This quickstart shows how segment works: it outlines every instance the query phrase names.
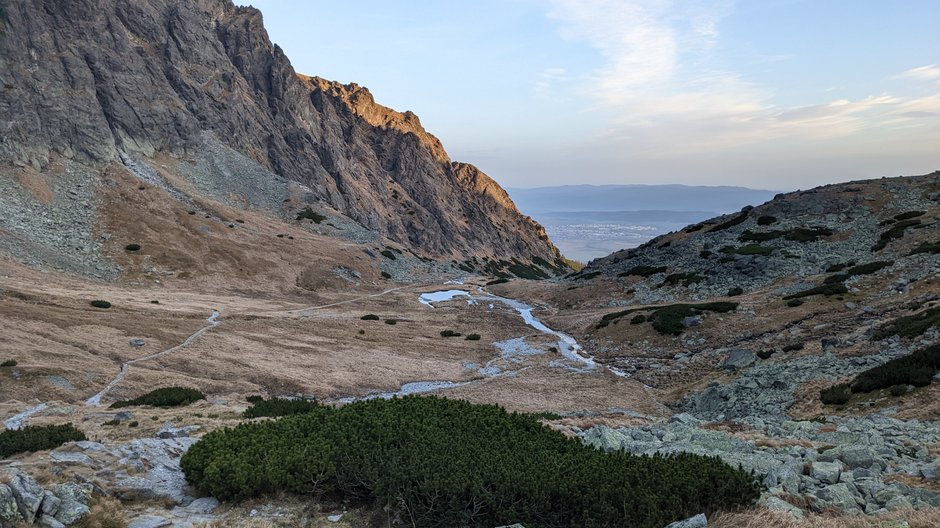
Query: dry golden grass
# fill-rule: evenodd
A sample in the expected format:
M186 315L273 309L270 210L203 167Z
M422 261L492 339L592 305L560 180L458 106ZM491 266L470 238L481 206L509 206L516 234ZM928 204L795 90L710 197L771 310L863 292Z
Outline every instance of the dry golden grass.
M85 518L74 525L74 528L127 528L128 522L125 520L123 512L124 508L118 500L108 497L98 497L93 500L90 514Z
M920 510L903 510L884 515L872 516L837 516L809 514L805 519L797 519L787 513L756 509L738 513L719 513L709 520L709 526L713 528L883 528L886 522L902 520L907 522L911 528L935 528L940 526L940 508L927 508Z

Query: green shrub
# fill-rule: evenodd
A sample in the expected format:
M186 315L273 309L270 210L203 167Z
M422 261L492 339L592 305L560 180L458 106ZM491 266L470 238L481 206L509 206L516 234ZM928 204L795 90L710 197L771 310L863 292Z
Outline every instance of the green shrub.
M667 271L667 266L636 266L618 274L618 277L635 276L639 276L647 278L653 275Z
M508 265L508 271L519 278L531 280L541 280L549 278L549 275L537 266L530 264L524 264L513 258L512 263ZM593 272L582 275L580 271L574 275L574 279L589 279L597 276L600 272Z
M706 259L712 255L713 253L709 250L701 250L699 254L700 258Z
M855 265L855 261L851 261L851 262L835 264L828 267L826 270L827 273L833 273L842 271L847 268Z
M310 207L305 207L304 209L297 213L296 221L300 221L304 219L309 219L315 223L320 224L326 217L313 211Z
M916 314L908 316L902 316L880 326L874 333L872 339L877 341L895 335L908 338L923 335L927 330L936 325L940 324L940 307L933 307Z
M774 250L779 248L772 246L762 246L758 244L749 244L738 248L731 246L726 246L720 249L721 252L727 254L737 254L747 256L770 256Z
M740 224L747 220L750 210L745 210L729 220L719 224L711 228L708 232L717 232L728 229L735 226Z
M102 300L92 300L89 304L93 307L99 308L106 309L110 308L112 306L110 302Z
M300 399L270 398L266 400L258 396L258 399L251 401L252 406L243 412L243 417L247 418L270 417L277 417L301 414L317 411L324 406L314 400Z
M132 252L140 251L141 247L139 244L133 243L125 246L125 250Z
M805 301L803 299L799 298L794 298L796 299L791 299L787 301L786 305L789 307L797 307L803 305Z
M381 271L381 276L385 279L391 279L392 277L393 276L389 273L385 271Z
M908 386L899 384L900 385L895 385L889 388L889 394L896 397L904 395L908 392Z
M724 313L735 310L740 304L733 302L712 302L697 304L677 304L664 306L653 309L649 308L637 308L624 310L604 315L599 322L595 325L595 329L601 329L623 317L641 311L653 310L645 320L650 321L655 329L662 334L680 335L684 329L682 322L683 318L702 312L709 311Z
M486 286L489 286L501 284L509 282L509 280L505 278L497 278L486 283Z
M741 295L745 292L742 288L738 287L731 287L726 295L731 296L737 296Z
M847 269L844 273L830 276L825 279L824 283L840 283L854 276L872 274L885 268L893 265L895 261L878 261L854 266Z
M689 272L685 273L677 273L666 276L663 281L658 287L668 286L666 285L674 286L680 283L684 286L688 287L692 284L704 281L705 277L695 272Z
M925 253L932 254L936 254L940 253L940 242L935 242L931 243L925 242L918 246L918 247L911 251L910 255L921 254Z
M762 350L757 352L757 356L761 359L768 359L777 351L774 349L765 349L767 350Z
M842 405L846 403L850 400L851 395L848 384L838 384L820 391L820 398L822 402L827 405Z
M204 435L180 460L188 482L198 490L224 500L237 500L287 492L306 495L337 494L369 501L388 509L389 517L404 518L414 527L495 526L517 521L528 526L561 527L633 526L643 528L656 528L691 515L747 506L757 499L761 490L754 477L715 458L684 454L641 457L622 452L604 453L542 425L536 415L508 413L500 407L432 397L410 397L388 400L374 399L271 421L244 424Z
M804 344L802 343L797 343L793 344L787 345L781 348L783 352L787 352L796 351L804 349Z
M456 332L452 330L445 330L440 332L441 337L459 337L463 334Z
M757 225L762 226L772 225L777 222L777 218L773 216L768 215L764 215L757 218Z
M646 322L647 318L646 316L642 314L638 314L630 319L630 324L632 325L636 325L641 324Z
M139 426L139 422L135 420L128 423L128 427L133 428L135 428Z
M370 321L373 320L379 320L380 318L378 315L374 314L366 314L359 319L364 320Z
M816 242L821 236L831 236L834 232L827 228L817 228L796 228L791 230L785 235L785 239L792 241L803 242Z
M184 406L191 404L197 401L205 399L205 395L201 392L195 389L180 387L163 387L155 390L130 400L125 400L114 402L110 407L115 408L144 405L165 408Z
M83 432L74 427L71 423L61 425L27 426L20 429L0 431L0 458L6 458L19 453L39 451L53 449L67 442L88 440Z
M704 228L704 224L702 223L698 223L700 224L696 224L686 227L684 231L687 233L693 233L699 231Z
M900 221L908 220L922 216L927 213L924 211L918 211L914 210L916 211L911 211L899 214L893 217L895 220Z
M13 367L17 366L18 362L17 361L12 359L7 359L9 360L4 360L1 364L0 362L0 367Z
M879 240L872 249L872 251L879 251L885 248L889 242L903 237L907 228L915 226L922 222L918 219L909 219L895 223L892 227L885 231L880 235Z
M786 296L782 299L786 300L799 299L805 297L816 295L820 295L829 296L847 293L848 289L843 283L825 283L824 284L807 290Z
M112 419L107 421L103 422L102 426L110 426L108 427L120 425L120 420L116 419Z
M940 367L940 345L935 345L916 351L910 355L890 360L883 364L858 374L851 384L852 392L870 392L900 384L918 387L929 385Z
M577 275L576 274L575 279L580 280L590 280L595 278L601 274L601 272L599 271L592 271L594 272L590 272L583 274Z
M396 260L397 257L396 257L395 253L388 249L385 249L380 252L380 254L391 260Z
M465 340L473 341L477 341L481 339L481 338L480 334L473 333L469 334L465 337Z
M385 324L390 325L395 325L397 324L397 320L393 319L386 319L384 322Z

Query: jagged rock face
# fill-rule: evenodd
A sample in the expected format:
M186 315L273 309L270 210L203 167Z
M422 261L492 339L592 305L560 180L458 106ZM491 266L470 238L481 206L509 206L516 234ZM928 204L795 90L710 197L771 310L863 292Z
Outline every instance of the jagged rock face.
M17 164L44 167L56 154L88 163L108 162L126 151L149 156L158 151L198 157L202 138L207 132L272 172L311 187L318 199L363 224L426 255L459 258L466 255L555 259L558 253L538 224L520 213L499 185L472 166L451 162L438 139L424 130L415 114L397 112L377 104L366 89L296 74L283 52L268 39L259 10L234 6L229 0L157 1L81 0L24 0L6 5L0 37L0 156Z

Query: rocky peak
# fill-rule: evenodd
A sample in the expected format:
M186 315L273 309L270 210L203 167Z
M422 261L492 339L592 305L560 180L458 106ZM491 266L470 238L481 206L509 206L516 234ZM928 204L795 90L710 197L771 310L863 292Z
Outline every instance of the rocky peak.
M312 199L425 256L451 258L484 257L553 260L559 255L538 224L521 214L498 185L473 167L452 163L438 139L423 129L416 115L379 106L366 88L297 74L280 48L269 40L258 9L236 6L230 0L155 1L81 0L70 2L26 0L8 5L5 15L6 32L0 36L0 158L43 171L56 156L91 165L120 160L123 152L149 159L162 154L198 162L208 156L207 137L253 160L262 169L312 189Z

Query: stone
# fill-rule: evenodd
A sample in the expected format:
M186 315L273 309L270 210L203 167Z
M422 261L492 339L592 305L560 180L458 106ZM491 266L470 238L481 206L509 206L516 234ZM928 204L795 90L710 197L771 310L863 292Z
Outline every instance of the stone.
M162 427L155 435L157 438L164 439L171 439L189 437L191 433L199 430L201 428L197 425L192 425L179 428L173 427L172 422L166 422Z
M46 516L53 517L59 510L61 503L61 499L60 499L50 491L46 490L44 493L44 497L40 507L41 516Z
M86 483L67 482L53 486L52 491L61 501L59 508L55 516L56 519L64 524L69 525L73 524L82 519L90 513L90 506L91 496L94 488L92 484Z
M35 520L44 497L45 490L30 476L17 470L13 470L10 474L9 486L15 499L20 516L28 523L32 523Z
M777 511L789 513L789 514L798 519L804 518L804 512L799 508L777 497L769 496L760 501L766 508L772 511Z
M38 520L38 525L48 528L64 528L67 526L53 517L43 516Z
M120 411L115 414L113 419L121 422L130 421L134 420L134 416L132 412L128 411Z
M756 354L750 350L742 349L734 349L729 352L728 357L723 364L722 367L729 370L739 370L754 364L756 360Z
M810 477L826 484L838 484L842 469L841 463L836 462L813 462L811 468Z
M51 461L63 464L67 464L84 465L89 466L93 464L92 459L83 453L77 452L72 452L54 451L48 454Z
M861 513L864 511L860 508L855 494L847 483L839 483L826 486L816 491L815 496L827 505L838 509L845 513Z
M695 327L700 325L702 321L701 316L688 316L682 319L682 325L687 328Z
M163 517L152 515L143 515L133 519L128 523L127 528L162 528L172 526L172 522Z
M666 526L665 528L707 528L708 524L706 516L702 513L681 521L674 522Z
M143 347L146 343L144 339L138 338L134 338L129 341L130 346L137 347Z
M583 442L588 445L608 452L622 449L624 437L621 433L604 425L600 425L592 428L587 431L583 437Z
M10 487L0 482L0 527L14 526L20 518L19 511L15 498Z
M895 511L903 509L910 509L914 507L910 499L902 495L898 495L887 501L884 505L885 508L890 511Z
M202 497L194 500L184 508L186 512L193 514L209 514L220 506L220 502L214 497Z

